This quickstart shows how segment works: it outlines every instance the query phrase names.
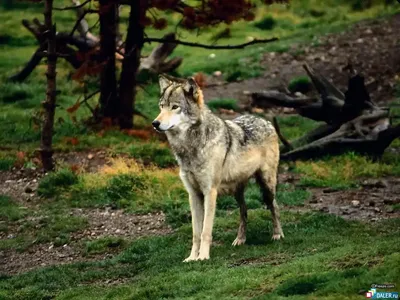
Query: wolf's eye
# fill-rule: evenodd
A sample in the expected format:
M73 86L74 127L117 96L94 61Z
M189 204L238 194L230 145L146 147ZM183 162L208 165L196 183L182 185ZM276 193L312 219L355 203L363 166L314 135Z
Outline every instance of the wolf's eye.
M172 110L175 110L179 108L179 106L177 105L173 105L172 108Z

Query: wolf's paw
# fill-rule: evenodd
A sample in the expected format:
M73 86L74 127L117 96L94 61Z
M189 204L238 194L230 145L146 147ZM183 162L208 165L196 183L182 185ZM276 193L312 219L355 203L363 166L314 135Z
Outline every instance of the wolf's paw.
M183 259L183 262L188 262L197 260L197 257L193 256L191 256L187 257L184 261Z
M238 237L233 241L232 246L237 246L245 244L246 238L238 238Z
M284 238L284 237L283 233L279 233L281 234L275 234L272 236L272 240L279 240Z
M196 260L200 261L204 260L208 260L210 258L209 255L204 255L200 254L197 258Z

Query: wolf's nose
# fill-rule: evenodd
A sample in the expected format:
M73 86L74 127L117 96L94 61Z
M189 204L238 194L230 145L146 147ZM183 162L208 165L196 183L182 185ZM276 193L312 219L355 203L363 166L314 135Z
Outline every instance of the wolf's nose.
M160 127L160 122L158 120L154 120L152 123L153 127L157 129L158 129L159 125Z

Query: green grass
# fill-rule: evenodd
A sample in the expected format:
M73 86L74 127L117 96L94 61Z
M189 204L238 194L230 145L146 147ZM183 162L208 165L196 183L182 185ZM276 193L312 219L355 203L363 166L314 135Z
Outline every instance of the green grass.
M282 206L303 206L305 201L308 200L311 195L309 191L299 188L294 187L293 185L285 184L279 184L277 188L277 192L276 197L278 204ZM246 203L248 209L258 209L264 206L259 188L253 181L248 186L245 191L245 195ZM217 210L237 209L237 205L236 201L233 196L219 196L217 203Z
M309 77L307 76L301 76L291 80L288 85L288 88L290 92L294 93L296 92L300 92L304 94L308 92L312 89L313 86L311 81Z
M130 145L127 149L129 156L137 160L145 165L153 164L161 168L166 168L176 166L177 164L176 160L172 153L170 149L164 146L162 146L157 143L148 143L144 144L134 144Z
M308 191L303 189L295 188L292 185L288 184L278 185L277 198L278 204L282 204L286 206L303 206L305 201L307 200L311 197L311 193Z
M57 192L57 188L65 188L70 186L78 182L78 177L74 172L69 169L62 169L58 171L50 173L41 180L37 191L39 196L50 197L54 196Z
M111 250L119 250L124 247L126 246L126 241L122 238L117 237L113 237L109 236L111 237L105 237L101 238L91 241L87 241L85 244L85 255L90 255L101 254L109 252Z
M271 242L270 237L272 227L269 214L262 210L250 211L247 245L234 248L229 245L235 237L237 226L237 215L227 216L217 218L214 239L217 243L212 248L210 261L184 264L182 260L189 252L191 230L189 226L182 227L177 233L163 237L142 238L134 242L117 257L105 260L44 268L14 276L3 276L0 282L0 296L4 299L36 299L46 297L58 299L142 299L181 298L202 299L206 298L219 299L241 299L249 297L257 299L327 299L361 299L357 292L370 288L371 283L384 282L399 284L399 250L399 238L397 234L399 220L392 220L374 225L351 222L330 215L283 213L282 218L286 239L279 242ZM123 280L127 282L116 285L106 285L102 284L106 279L110 282Z
M208 107L214 112L215 112L220 108L236 111L238 110L238 107L237 100L233 99L214 99L207 102Z
M319 123L309 119L302 117L298 115L291 115L289 116L277 116L278 123L280 128L283 135L286 139L291 140L298 138L302 136L309 131L318 127Z
M352 153L348 153L337 157L329 157L311 162L296 162L294 171L302 175L300 181L300 185L311 187L329 187L337 189L345 189L357 186L359 179L366 178L380 178L386 176L400 176L400 159L397 155L395 158L384 156L381 162L374 162L365 157L357 155Z
M6 171L11 170L15 163L16 159L12 157L0 157L0 171Z
M21 222L15 222L16 220L9 220L14 222L7 222L8 225L15 225L19 226L17 235L9 239L1 240L0 245L0 250L7 249L12 249L23 252L29 249L32 245L51 242L56 247L61 246L70 242L71 233L82 230L88 225L86 218L59 213L56 208L52 211L48 210L39 212L42 213L46 213L46 215L42 214L36 214L28 211L23 215L32 217L23 220L20 216Z
M23 208L19 206L13 201L8 197L4 195L0 195L0 220L4 222L11 221L16 221L22 218L26 215L26 209Z

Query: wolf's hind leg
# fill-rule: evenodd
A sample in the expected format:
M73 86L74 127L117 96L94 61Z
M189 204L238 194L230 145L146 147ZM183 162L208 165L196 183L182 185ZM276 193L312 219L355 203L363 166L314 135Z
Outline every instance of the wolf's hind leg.
M241 245L245 243L246 239L247 216L247 207L245 201L244 195L245 185L240 185L236 191L235 194L235 198L238 204L240 211L240 222L236 239L233 241L232 245L235 246Z
M262 196L264 202L271 211L273 223L273 233L272 240L278 240L284 237L280 222L280 217L279 208L275 198L276 191L277 175L273 170L260 170L256 175L256 180L259 185L261 190Z

